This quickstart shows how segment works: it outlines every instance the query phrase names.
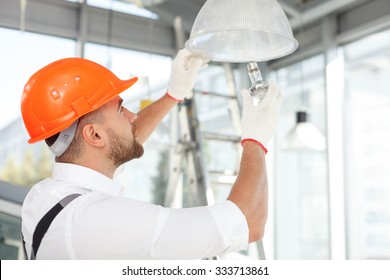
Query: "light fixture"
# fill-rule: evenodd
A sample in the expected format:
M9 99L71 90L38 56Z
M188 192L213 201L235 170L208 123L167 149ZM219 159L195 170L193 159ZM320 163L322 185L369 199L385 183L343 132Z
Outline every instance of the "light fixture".
M27 0L20 0L20 31L24 32L25 30L25 20L26 12Z
M300 110L296 112L296 122L295 126L291 129L285 138L282 144L282 149L290 151L322 151L326 149L326 143L325 138L322 134L319 129L309 122L308 118L308 114L306 110ZM301 104L302 108L308 108L309 102L308 96L309 90L305 87L304 66L304 62L302 60L299 64L300 90Z
M281 57L291 53L298 47L298 42L293 36L291 28L286 15L276 0L207 0L199 12L193 25L190 37L186 43L186 47L193 52L214 61L227 62L238 62L265 61Z
M326 144L325 139L321 132L312 124L308 120L308 115L306 111L300 111L296 112L296 124L289 132L284 140L282 145L282 149L292 151L322 151L326 149Z
M207 0L199 12L193 25L190 36L185 45L187 49L203 57L213 61L226 62L248 62L248 73L251 79L252 83L250 90L255 104L264 96L268 89L268 83L263 80L260 70L256 62L262 61L266 61L288 55L297 49L298 43L294 37L287 17L282 9L276 0Z
M167 0L121 0L124 2L130 3L134 3L137 7L142 8L148 7L160 4L166 1Z

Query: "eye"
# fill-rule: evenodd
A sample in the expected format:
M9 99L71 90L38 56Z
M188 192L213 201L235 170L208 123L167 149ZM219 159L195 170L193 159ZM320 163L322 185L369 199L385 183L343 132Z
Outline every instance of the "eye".
M124 107L122 105L120 108L120 113L123 113L124 111Z

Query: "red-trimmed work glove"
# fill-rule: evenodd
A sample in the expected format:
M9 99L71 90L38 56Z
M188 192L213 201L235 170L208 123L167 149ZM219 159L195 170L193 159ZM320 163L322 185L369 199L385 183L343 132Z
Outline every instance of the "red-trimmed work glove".
M243 99L243 113L241 122L242 128L242 137L241 143L248 141L255 142L261 146L265 153L267 153L266 145L272 137L275 131L278 121L283 98L276 84L270 81L268 91L264 98L260 102L257 106L254 106L251 95L247 89L243 89L241 92Z
M176 57L173 61L171 67L171 73L169 86L167 91L167 95L173 99L180 102L184 100L184 98L191 98L193 94L192 90L194 86L197 73L202 68L207 66L208 61L200 57L195 54L190 52L186 49L181 49L178 53Z

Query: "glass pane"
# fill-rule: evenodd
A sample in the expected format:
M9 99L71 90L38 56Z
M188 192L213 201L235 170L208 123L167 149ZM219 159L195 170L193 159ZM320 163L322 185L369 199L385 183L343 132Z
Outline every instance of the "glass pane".
M3 260L11 259L9 260L22 259L23 257L23 250L22 245L20 239L20 229L21 219L17 217L6 214L7 213L0 212L0 259Z
M116 11L130 14L147 18L155 20L156 20L160 17L158 15L144 8L140 7L133 3L128 3L131 1L99 0L88 0L88 5L106 9L111 9ZM162 0L154 0L154 4L158 4L158 2L162 2ZM139 4L142 4L142 1L138 1Z
M345 108L346 148L347 227L348 259L390 259L390 190L389 186L390 178L390 147L389 143L390 135L390 95L388 83L390 76L390 30L371 36L346 46L345 51L346 60L345 65L346 78L345 83L346 99Z
M2 28L0 28L1 46L0 80L2 87L2 101L0 105L1 116L0 121L0 173L0 180L30 188L34 183L50 176L53 161L53 157L46 146L42 142L33 145L27 144L28 136L21 118L20 105L23 88L29 77L40 68L56 60L66 57L71 57L75 55L75 41L67 39ZM0 259L16 259L24 257L20 239L20 218L0 212Z
M29 77L40 68L58 59L66 57L71 57L75 55L75 41L62 38L49 36L3 28L0 28L0 36L2 40L0 48L1 61L0 68L0 79L2 87L2 92L7 95L6 102L0 102L0 110L2 113L0 120L0 130L11 122L20 117L20 104L23 88Z
M52 156L45 144L41 142L33 145L27 144L28 136L21 118L20 105L23 88L29 77L40 68L56 60L66 57L71 57L75 55L75 41L67 39L8 29L0 28L1 46L0 80L2 87L3 100L0 103L1 116L0 121L0 140L2 144L0 146L0 179L19 185L26 186L30 186L36 182L50 175L51 166L53 161Z
M233 121L231 100L228 96L230 95L227 79L224 66L218 65L209 65L201 74L199 81L196 86L196 91L195 98L200 129L204 137L203 146L203 153L207 169L209 172L209 177L215 200L217 202L225 201L235 180L238 171L239 155L239 145L236 139L240 140L240 132L235 129L233 125ZM230 141L217 140L219 136L228 136ZM233 75L238 75L237 71L233 69Z
M282 148L288 133L296 124L296 112L302 110L308 111L308 121L316 127L322 134L326 135L325 98L324 56L320 55L303 61L302 64L295 64L279 70L273 74L278 82L284 97L278 129L275 139L275 187L274 191L275 215L275 259L330 259L329 243L328 192L327 171L327 160L326 151L298 150L286 150Z

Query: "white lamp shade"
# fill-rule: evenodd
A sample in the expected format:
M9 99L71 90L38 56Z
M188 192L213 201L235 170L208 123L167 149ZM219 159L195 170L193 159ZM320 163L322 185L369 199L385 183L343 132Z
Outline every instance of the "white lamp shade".
M288 55L297 49L298 45L297 41L293 36L289 22L283 10L279 5L276 0L208 0L201 9L193 25L190 37L186 44L186 48L195 53L211 60L225 62L238 62L265 61Z
M302 150L311 151L322 151L326 149L326 144L324 136L321 133L315 126L310 123L306 122L302 122L298 124L288 133L282 146L282 149L289 150L300 151L298 150L304 151Z
M286 150L297 151L322 151L326 149L326 143L325 138L319 130L311 123L307 122L308 116L307 111L297 111L296 114L296 126L292 128L286 137L282 146L282 149Z

